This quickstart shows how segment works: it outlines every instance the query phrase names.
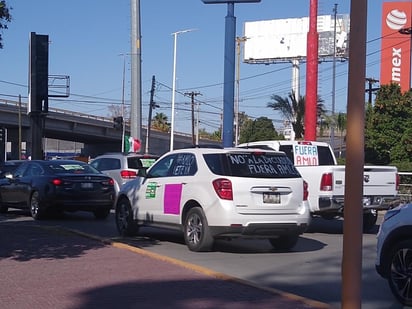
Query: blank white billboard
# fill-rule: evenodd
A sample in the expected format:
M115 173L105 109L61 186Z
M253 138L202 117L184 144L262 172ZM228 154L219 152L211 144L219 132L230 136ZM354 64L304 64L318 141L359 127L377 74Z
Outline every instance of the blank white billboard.
M309 30L309 17L297 18L248 22L244 23L244 36L246 39L244 47L244 62L251 63L260 63L282 61L288 61L292 59L298 59L305 60L307 53L307 34ZM334 47L335 25L335 17L332 15L323 15L317 17L317 29L319 37L319 57L323 58L332 57L334 48L336 45L336 57L348 58L349 15L339 15L336 19L336 44Z

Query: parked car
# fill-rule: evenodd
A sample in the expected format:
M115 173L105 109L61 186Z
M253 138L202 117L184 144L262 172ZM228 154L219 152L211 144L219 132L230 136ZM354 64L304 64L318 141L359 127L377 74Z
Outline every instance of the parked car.
M24 209L29 209L32 217L35 219L43 219L47 213L69 211L78 211L80 210L93 212L96 218L103 219L108 216L115 200L114 180L108 176L98 171L88 164L80 161L72 160L30 160L23 163L11 174L0 180L0 213L6 213L9 207Z
M106 153L108 154L101 155L92 160L90 164L98 170L109 176L115 180L115 189L118 193L120 188L124 183L136 178L140 169L149 167L160 157L156 155L129 153L130 154L120 153Z
M171 151L160 158L146 172L142 170L143 181L129 181L121 188L115 208L116 224L119 233L124 236L134 236L141 225L172 228L183 231L185 242L191 251L211 251L215 239L220 238L248 237L269 239L270 243L277 249L290 249L297 243L299 235L305 231L310 221L310 216L307 200L307 185L293 164L283 152L229 148L225 149L207 148L190 148Z
M379 275L386 279L393 294L401 303L407 306L412 306L412 216L412 203L408 203L387 211L385 215L377 236L377 245L376 268Z
M0 166L0 178L4 178L6 175L11 173L19 166L24 162L26 161L24 160L10 160L3 162Z

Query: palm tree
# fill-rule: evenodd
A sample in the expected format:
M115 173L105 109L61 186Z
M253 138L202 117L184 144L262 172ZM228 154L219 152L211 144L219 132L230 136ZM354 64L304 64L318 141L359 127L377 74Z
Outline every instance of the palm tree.
M286 119L292 126L295 133L295 138L302 138L304 134L304 126L303 119L304 121L305 103L305 98L300 95L297 101L294 91L290 92L285 99L278 95L273 95L269 98L271 98L272 102L268 102L267 106L277 111L280 111Z
M288 94L288 97L284 98L280 96L276 95L272 95L271 98L272 102L268 102L267 106L275 110L280 111L289 123L291 123L294 131L296 138L303 138L304 134L304 127L305 105L305 97L299 95L299 99L297 101L294 91L293 91ZM326 114L326 110L322 99L318 96L317 105L317 116L319 119Z
M170 124L167 117L164 113L156 113L155 117L152 120L151 125L152 123L152 128L159 130L163 132L169 132L170 128Z

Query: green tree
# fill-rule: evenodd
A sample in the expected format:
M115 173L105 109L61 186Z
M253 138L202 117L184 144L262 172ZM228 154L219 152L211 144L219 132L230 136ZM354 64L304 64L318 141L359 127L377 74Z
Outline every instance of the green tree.
M365 131L365 162L375 164L393 164L403 161L412 162L412 123L410 120L412 117L412 95L410 90L402 94L399 84L393 83L389 85L384 85L378 90L375 103L373 107L368 107L366 112Z
M170 128L170 124L168 121L168 117L163 113L156 113L155 117L153 117L151 124L152 128L159 130L163 132L169 132Z
M347 115L343 113L339 113L337 116L336 122L336 127L339 133L340 138L340 142L339 149L340 149L339 154L339 158L340 158L342 153L343 143L345 139L347 123Z
M199 137L202 138L216 141L220 141L221 139L221 131L219 130L212 133L207 132L205 128L201 128L200 130L199 128Z
M278 95L273 95L269 98L273 101L268 102L267 106L277 111L281 112L284 118L290 123L291 123L297 139L303 138L304 134L304 127L305 105L305 97L299 95L299 99L297 101L294 91L292 91L284 98ZM326 110L322 99L319 97L317 101L317 116L319 120L322 117L326 114Z
M12 8L8 8L8 7L5 0L1 0L0 3L0 49L4 48L3 47L2 41L3 42L2 32L3 30L1 29L8 29L7 23L12 21L12 17L10 13L10 12Z
M277 111L281 112L283 116L292 126L295 133L295 137L299 139L303 137L304 133L304 121L305 103L305 99L301 95L297 101L293 91L287 95L289 96L284 98L278 95L273 95L269 98L273 101L267 103L267 106Z
M249 119L251 118L245 120L241 130L239 139L239 143L251 142L256 141L266 140L281 139L281 138L275 129L272 121L266 117L260 117L255 120Z

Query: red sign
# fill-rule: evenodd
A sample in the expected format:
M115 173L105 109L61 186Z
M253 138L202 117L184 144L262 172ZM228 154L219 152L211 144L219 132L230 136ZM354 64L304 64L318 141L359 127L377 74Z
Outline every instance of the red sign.
M411 67L411 34L402 34L402 29L410 32L410 28L412 25L412 1L405 2L383 2L382 19L381 59L381 66L380 85L386 85L392 83L396 83L400 85L402 91L410 91Z

